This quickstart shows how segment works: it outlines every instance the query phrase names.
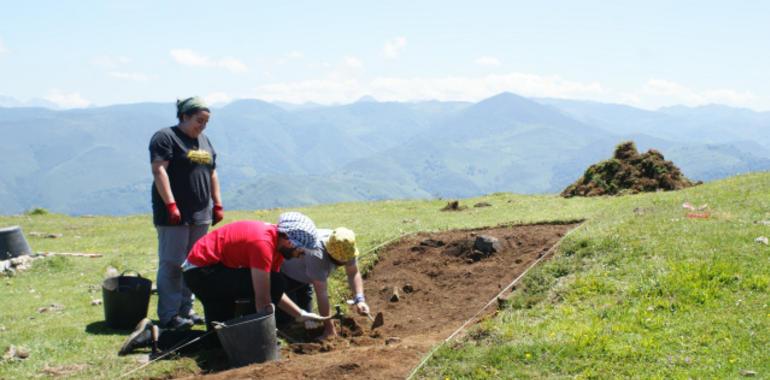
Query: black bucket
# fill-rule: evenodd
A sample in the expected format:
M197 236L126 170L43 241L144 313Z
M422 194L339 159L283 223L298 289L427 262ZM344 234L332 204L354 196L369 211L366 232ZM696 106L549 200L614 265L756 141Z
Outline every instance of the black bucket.
M142 277L139 273L135 272L137 276L124 276L128 271L124 271L120 276L108 278L104 280L102 288L105 317L106 324L110 327L117 329L133 329L137 325L139 321L146 317L149 304L152 281Z
M274 312L269 314L252 314L233 319L221 324L215 324L215 329L220 342L228 357L231 367L240 367L256 363L260 363L280 359L280 353L277 340Z
M30 248L19 226L12 226L10 227L0 228L0 260L6 260L15 257L32 253Z

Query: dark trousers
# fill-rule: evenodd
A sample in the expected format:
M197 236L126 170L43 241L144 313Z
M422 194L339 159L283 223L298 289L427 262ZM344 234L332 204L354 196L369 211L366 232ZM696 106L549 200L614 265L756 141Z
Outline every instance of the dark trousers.
M313 299L313 290L310 284L297 281L282 273L279 273L283 280L284 291L289 298L297 304L300 308L312 313L313 307L312 303ZM294 320L289 314L279 309L276 312L276 325L284 325Z
M251 314L256 312L254 302L254 292L249 268L230 268L218 264L212 266L190 269L182 274L188 287L200 301L203 307L208 331L213 329L212 321L223 322L234 318L236 314L236 300L245 299L251 302L242 309L242 314ZM284 291L283 276L277 272L271 272L271 300L276 306Z

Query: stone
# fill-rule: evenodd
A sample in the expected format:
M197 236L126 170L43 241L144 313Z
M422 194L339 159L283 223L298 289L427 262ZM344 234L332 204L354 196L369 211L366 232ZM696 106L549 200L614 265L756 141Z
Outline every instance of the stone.
M388 345L395 344L401 342L401 338L397 337L389 337L385 340L385 344Z
M400 300L400 295L397 287L395 287L392 289L392 293L390 298L390 302L399 302Z
M483 255L488 256L498 252L502 252L502 245L497 238L486 235L478 235L474 243L474 250L480 251Z

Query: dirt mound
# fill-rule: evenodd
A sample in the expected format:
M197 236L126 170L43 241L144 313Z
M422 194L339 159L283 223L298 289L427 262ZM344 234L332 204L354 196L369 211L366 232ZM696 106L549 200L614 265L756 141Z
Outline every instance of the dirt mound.
M450 201L440 210L443 211L462 211L468 208L465 206L460 205L459 201Z
M630 141L617 145L613 158L600 162L589 167L581 178L561 192L562 197L634 194L642 192L666 191L683 189L698 184L686 178L678 168L671 161L667 161L659 151L652 149L645 153L639 154L634 143Z
M374 323L369 317L356 315L351 311L335 322L339 328L339 336L321 343L312 340L321 334L322 330L306 330L299 325L281 333L291 339L290 344L282 348L280 361L230 370L205 376L210 379L263 378L295 379L299 378L404 379L433 346L448 336L485 305L570 230L576 224L551 224L518 226L444 232L431 234L423 233L409 236L384 248L376 265L366 276L365 287L367 298L373 314L383 313L383 325L372 328ZM478 260L473 260L470 256L479 254Z

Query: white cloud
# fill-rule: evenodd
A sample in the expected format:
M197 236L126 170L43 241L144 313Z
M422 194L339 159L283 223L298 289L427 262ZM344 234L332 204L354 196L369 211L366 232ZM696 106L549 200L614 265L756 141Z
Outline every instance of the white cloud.
M133 81L141 82L145 82L149 80L149 77L144 74L140 73L130 72L116 72L114 71L109 73L110 76L119 79Z
M8 49L5 46L2 39L0 39L0 55L7 53L8 53Z
M81 108L89 106L91 102L85 99L77 92L70 93L66 93L58 89L51 89L45 99L55 104L61 108Z
M294 50L296 51L291 51L287 56L288 58L293 59L300 59L304 58L304 54L302 52L298 51Z
M349 62L345 62L324 78L293 82L268 83L255 89L252 96L270 101L276 100L301 103L310 101L325 104L352 102L364 95L370 95L382 101L451 100L478 101L503 92L510 92L527 97L544 97L587 100L602 102L626 104L640 108L651 109L679 104L694 106L713 103L752 108L761 108L760 99L752 93L726 89L713 89L697 91L672 81L653 79L632 90L613 89L595 81L585 82L570 80L556 76L548 76L518 72L480 76L414 77L379 77L366 79L353 70L342 70Z
M603 95L606 91L598 82L584 83L565 80L556 76L543 76L520 73L475 77L411 78L377 78L371 82L371 93L379 99L387 100L408 99L415 100L419 99L458 100L477 101L504 92L511 92L525 96L538 97L559 97L563 98L574 97L595 97Z
M328 104L346 102L359 98L363 95L360 83L353 79L341 80L323 79L283 83L275 83L263 85L256 88L253 95L256 98L271 101L284 101L294 103L302 103L310 101L324 104Z
M524 96L574 98L601 98L609 92L597 82L584 83L565 80L555 76L543 76L519 73L511 73L503 75L492 75L477 77L464 77L460 76L433 78L417 77L413 78L381 77L366 81L347 76L330 75L327 79L310 80L297 82L273 83L258 87L255 91L254 97L269 100L278 100L299 103L310 101L326 104L353 101L364 95L371 95L383 101L442 100L456 100L477 101L506 91L516 93Z
M475 63L482 66L497 66L501 65L501 64L500 60L494 57L488 56L483 56L476 59Z
M198 53L190 49L172 49L169 53L176 62L183 65L189 66L213 68L223 68L235 73L240 73L248 71L248 67L238 59L231 57L225 57L218 59L213 59Z
M681 104L689 106L696 106L715 103L736 106L749 106L758 100L756 96L750 92L743 92L731 89L709 89L698 91L676 82L660 79L650 79L644 85L637 95L640 100L641 106L655 107L659 107L668 105Z
M393 39L386 42L382 50L382 55L389 59L393 59L398 58L402 49L406 46L407 42L406 38L402 37L398 37Z
M228 103L234 99L227 94L223 92L214 92L208 94L203 97L205 101L209 104Z

